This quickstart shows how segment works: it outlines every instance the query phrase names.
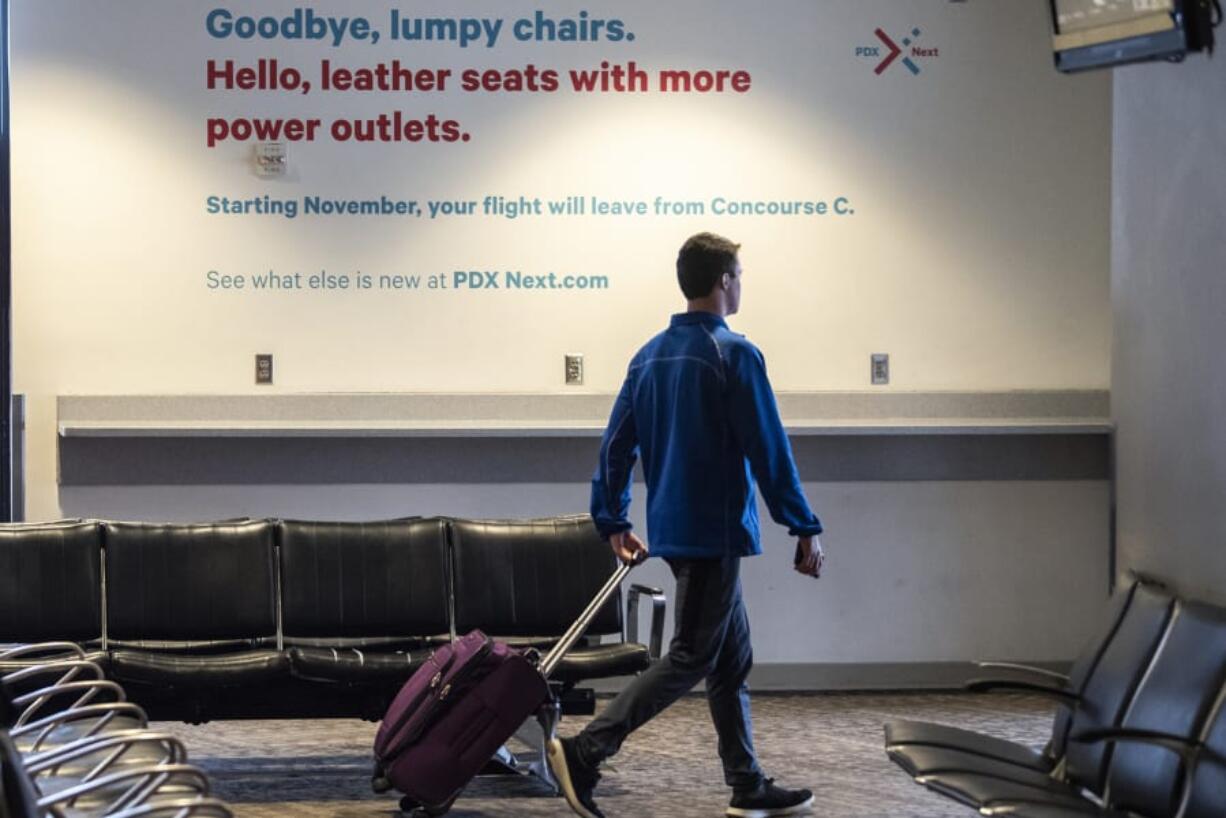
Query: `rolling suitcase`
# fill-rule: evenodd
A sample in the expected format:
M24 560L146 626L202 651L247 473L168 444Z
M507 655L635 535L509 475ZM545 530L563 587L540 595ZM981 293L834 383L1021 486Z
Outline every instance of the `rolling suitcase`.
M519 651L474 630L434 652L397 694L379 727L374 746L376 765L372 784L378 793L394 788L407 795L401 806L420 806L428 815L444 815L460 792L516 730L551 697L548 678L564 654L574 645L632 568L621 563L616 571L549 653L542 657L533 650Z

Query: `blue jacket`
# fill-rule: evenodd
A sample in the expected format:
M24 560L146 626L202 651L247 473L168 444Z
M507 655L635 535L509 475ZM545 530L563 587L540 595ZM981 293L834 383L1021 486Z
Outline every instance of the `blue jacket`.
M795 536L819 534L823 527L806 502L760 351L743 336L732 332L720 316L702 311L673 315L669 328L651 339L632 359L602 440L600 460L592 482L591 514L602 536L631 529L628 514L633 467L641 454L648 491L647 504L648 542L652 557L709 558L761 554L760 531L755 494L755 477L773 519Z

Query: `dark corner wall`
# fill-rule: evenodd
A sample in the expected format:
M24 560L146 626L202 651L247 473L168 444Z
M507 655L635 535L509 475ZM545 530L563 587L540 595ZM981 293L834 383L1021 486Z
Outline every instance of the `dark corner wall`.
M1117 424L1119 570L1140 570L1168 579L1182 592L1226 603L1226 191L1226 54L1210 58L1197 55L1178 65L1143 65L1115 70L1112 257L1113 344L1112 413Z
M0 0L0 521L10 521L13 517L13 487L12 384L11 259L10 179L9 100L9 64L8 0Z

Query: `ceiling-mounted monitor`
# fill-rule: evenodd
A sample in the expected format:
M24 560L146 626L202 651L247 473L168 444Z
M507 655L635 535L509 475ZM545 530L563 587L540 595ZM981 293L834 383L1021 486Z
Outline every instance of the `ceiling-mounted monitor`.
M1150 60L1181 60L1189 51L1212 50L1214 27L1221 17L1220 0L1050 0L1054 33L1053 42L1057 68L1065 73Z

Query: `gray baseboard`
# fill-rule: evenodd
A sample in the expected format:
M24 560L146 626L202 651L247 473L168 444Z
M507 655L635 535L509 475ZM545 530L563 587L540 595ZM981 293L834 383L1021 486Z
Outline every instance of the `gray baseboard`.
M750 686L754 692L786 692L936 690L960 689L971 679L998 675L1000 673L982 669L971 662L917 662L913 663L777 663L756 665L751 673ZM631 677L598 680L591 685L598 693L616 693L625 687ZM1034 661L1022 663L1062 673L1068 672L1071 662ZM700 684L695 690L703 689Z

